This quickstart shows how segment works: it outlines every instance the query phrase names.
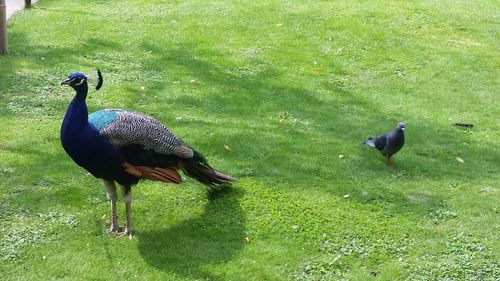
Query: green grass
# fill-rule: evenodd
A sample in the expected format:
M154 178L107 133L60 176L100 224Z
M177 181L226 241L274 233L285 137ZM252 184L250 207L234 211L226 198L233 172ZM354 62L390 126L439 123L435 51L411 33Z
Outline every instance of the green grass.
M498 203L500 199L500 98L499 4L495 1L195 1L90 1L42 0L32 9L20 12L8 21L10 53L0 58L0 274L3 280L472 280L500 280L500 219ZM109 222L109 206L102 183L74 164L59 145L59 126L73 92L58 85L72 71L90 72L98 66L106 79L102 91L92 91L88 99L89 109L124 108L155 116L209 159L211 165L240 179L232 189L213 195L191 178L177 186L144 181L133 189L133 218L136 233L133 240L115 239L104 231ZM394 168L386 168L382 155L360 144L365 138L391 130L399 121L406 121L407 146L394 157ZM471 130L461 130L449 124L468 121L476 126ZM120 221L123 225L124 206L119 203Z

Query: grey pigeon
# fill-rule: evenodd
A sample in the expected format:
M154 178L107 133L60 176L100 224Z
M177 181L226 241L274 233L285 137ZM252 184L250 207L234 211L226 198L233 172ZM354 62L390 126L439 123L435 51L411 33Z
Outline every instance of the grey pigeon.
M404 136L405 124L401 121L394 130L382 136L370 138L363 143L369 146L377 149L386 157L387 161L387 165L392 165L392 161L391 159L392 155L396 154L404 145L405 141Z

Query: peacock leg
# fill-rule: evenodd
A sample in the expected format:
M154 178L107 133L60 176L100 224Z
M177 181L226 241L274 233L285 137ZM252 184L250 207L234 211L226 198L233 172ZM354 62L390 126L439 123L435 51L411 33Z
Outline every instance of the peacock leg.
M388 166L392 166L392 160L390 155L388 155L386 156L387 160L387 164Z
M132 238L132 233L131 212L131 186L129 185L122 185L121 187L126 209L126 227L123 235L127 235L131 240Z
M108 231L109 232L113 233L117 233L119 228L118 227L117 219L116 204L117 197L116 192L116 187L114 181L111 181L103 180L106 187L108 201L109 199L111 203L111 210L112 216L111 225Z

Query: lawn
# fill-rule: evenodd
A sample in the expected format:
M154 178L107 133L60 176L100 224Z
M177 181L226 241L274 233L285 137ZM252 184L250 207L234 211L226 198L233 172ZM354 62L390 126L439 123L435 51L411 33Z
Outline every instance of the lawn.
M0 57L0 274L2 280L408 280L500 280L500 96L500 30L498 1L274 1L157 1L100 1L40 0L33 9L19 12L8 21L10 53ZM87 102L90 111L106 108L122 108L143 112L160 120L186 142L204 154L215 168L240 179L232 188L212 193L191 178L179 186L142 181L133 190L134 239L116 239L104 231L109 225L109 206L102 183L72 162L59 143L59 127L74 91L58 84L74 71L91 72L98 66L106 79L102 91L91 91ZM400 120L406 123L406 146L394 158L394 167L387 167L381 154L361 144L368 137L392 130ZM471 130L450 125L455 121L475 124ZM124 224L124 206L119 199L119 224Z

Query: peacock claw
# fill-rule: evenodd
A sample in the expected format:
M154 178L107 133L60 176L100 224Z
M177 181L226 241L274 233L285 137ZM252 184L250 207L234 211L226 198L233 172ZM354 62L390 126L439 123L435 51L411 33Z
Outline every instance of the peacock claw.
M133 235L132 234L132 230L128 228L126 228L125 232L124 230L124 235L126 235L130 238L128 239L132 239Z
M112 233L117 234L119 231L119 227L112 227L114 226L110 227L111 228L107 229L107 233Z
M132 232L127 230L124 231L119 233L116 233L116 239L126 236L131 240L133 237Z

